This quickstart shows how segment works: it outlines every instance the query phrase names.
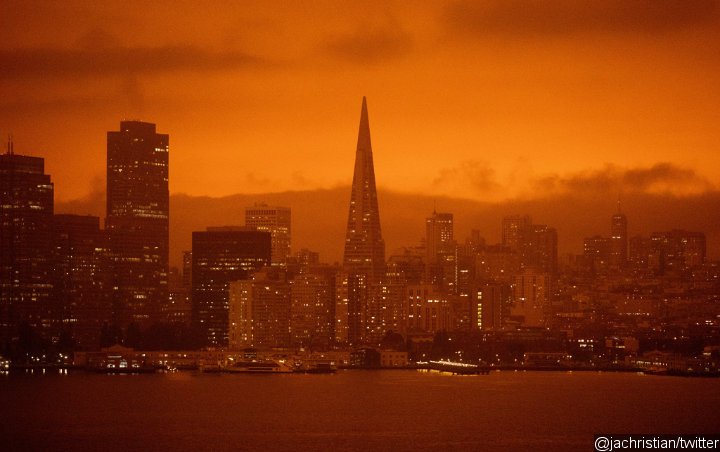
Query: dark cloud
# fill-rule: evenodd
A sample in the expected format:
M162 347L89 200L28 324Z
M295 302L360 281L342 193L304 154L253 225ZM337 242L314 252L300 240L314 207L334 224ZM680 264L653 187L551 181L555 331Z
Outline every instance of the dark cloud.
M459 186L466 187L471 187L476 193L486 193L499 188L496 178L496 172L488 163L471 160L461 162L457 167L441 169L438 176L433 181L433 185L436 189L451 188Z
M399 247L417 245L426 232L424 220L432 211L434 206L445 212L453 212L455 219L455 237L462 242L472 229L478 229L490 244L500 242L500 224L503 216L514 214L530 214L536 223L549 225L558 228L560 253L581 254L584 237L609 233L609 217L616 211L615 196L609 196L604 200L577 197L569 193L552 197L494 203L432 195L400 193L380 189L378 193L383 231L388 256ZM331 262L341 260L350 187L345 186L326 190L312 190L257 194L238 194L221 197L194 196L174 193L170 198L171 258L173 265L180 265L181 251L190 249L192 231L204 230L208 226L243 224L244 207L260 202L292 207L293 250L306 247L320 252L323 260ZM720 191L709 191L705 193L681 198L660 194L629 193L623 197L623 211L628 216L631 235L648 235L653 232L678 228L705 232L708 239L708 250L712 259L720 258ZM81 199L56 203L55 210L59 213L91 214L104 217L104 184L99 180L93 193Z
M493 203L433 195L400 193L380 189L378 193L383 235L388 256L400 247L417 245L425 234L425 218L431 214L434 205L439 210L453 213L455 218L455 238L462 243L472 229L478 229L489 243L498 243L500 239L500 225L503 216L514 214L530 214L536 223L550 225L558 229L560 252L580 254L584 237L609 233L609 219L616 209L614 195L599 203L596 199L580 198L567 194L543 199L515 200ZM230 224L242 224L244 208L258 202L288 206L292 208L293 250L306 247L320 252L323 260L331 262L341 260L350 187L346 186L327 190L314 190L231 196L215 198L175 195L171 197L171 258L178 263L182 250L189 249L192 231L215 225ZM630 193L623 197L623 210L629 218L631 234L648 235L653 232L677 228L706 232L708 239L708 251L714 259L720 255L720 193L716 191L680 198L658 194Z
M276 183L264 175L258 174L254 172L247 172L245 175L245 180L247 184L255 189L262 188L266 189L271 187L276 184Z
M209 71L268 66L269 62L254 56L240 52L215 52L189 45L184 45L153 47L127 47L99 45L95 47L84 46L80 49L34 48L21 48L0 50L0 78L6 79L113 76L131 74L146 74L165 73L175 71Z
M92 185L92 191L88 194L80 198L69 200L56 200L54 207L55 213L86 215L92 215L104 218L106 205L105 190L105 182L102 178L94 177Z
M698 192L713 189L712 184L705 178L690 169L679 167L671 163L662 162L648 168L640 168L624 169L609 165L602 170L573 174L564 176L558 175L550 175L537 179L533 184L537 194L551 194L561 192L584 193L594 193L598 194L628 192L665 192L679 194L691 192Z
M558 35L588 32L635 32L656 33L698 25L707 25L718 21L718 2L714 0L555 0L551 1L529 0L493 0L484 2L472 1L456 1L445 8L444 20L451 32L461 31L479 35L506 34L515 36Z
M321 48L334 57L358 63L376 63L397 58L404 56L412 50L413 42L411 36L403 30L397 21L391 20L381 24L361 24L354 32L329 37Z

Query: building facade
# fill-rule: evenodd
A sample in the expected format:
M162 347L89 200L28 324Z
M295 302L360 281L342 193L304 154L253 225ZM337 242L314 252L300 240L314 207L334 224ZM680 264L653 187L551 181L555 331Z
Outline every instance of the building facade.
M75 215L55 215L53 221L53 257L55 268L53 275L54 292L58 303L62 308L61 318L64 329L71 334L78 348L88 350L100 349L102 330L112 323L113 272L108 237L104 230L100 230L100 217Z
M223 227L221 228L210 228L206 231L197 231L192 233L192 323L204 345L223 346L228 344L229 285L233 281L249 279L252 273L270 264L271 250L271 237L269 232L255 231L240 227Z
M52 296L53 289L51 281L52 266L51 247L51 229L54 206L54 188L50 175L44 173L44 159L14 154L13 145L9 142L7 153L0 156L0 340L9 343L17 338L21 324L33 329L45 338L51 338L58 335L60 314L59 309Z
M107 191L106 224L110 239L113 258L115 289L113 303L115 321L122 329L133 323L142 329L159 319L161 307L168 301L169 244L169 135L157 133L155 124L137 121L121 121L119 131L107 132Z
M350 344L357 344L381 336L380 326L372 319L379 319L378 314L380 309L378 305L377 288L385 273L385 246L381 232L368 114L366 98L363 98L348 218L343 261L344 270L348 275L348 298L347 340Z
M287 207L269 206L265 204L255 204L254 207L245 207L245 225L256 230L270 232L271 236L272 250L271 265L284 265L288 257L291 257L291 210Z

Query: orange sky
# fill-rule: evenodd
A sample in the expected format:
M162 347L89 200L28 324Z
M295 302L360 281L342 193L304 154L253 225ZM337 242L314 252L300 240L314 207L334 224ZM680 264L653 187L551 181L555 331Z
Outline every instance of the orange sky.
M605 188L613 199L621 191L696 193L718 189L720 167L720 2L679 0L423 2L181 2L36 2L5 0L0 5L0 134L14 133L17 153L44 156L60 201L79 198L104 187L106 131L117 129L122 118L156 122L159 132L171 134L171 192L213 196L333 187L350 184L362 95L367 95L378 186L391 190L453 196L485 201L537 197L590 187Z

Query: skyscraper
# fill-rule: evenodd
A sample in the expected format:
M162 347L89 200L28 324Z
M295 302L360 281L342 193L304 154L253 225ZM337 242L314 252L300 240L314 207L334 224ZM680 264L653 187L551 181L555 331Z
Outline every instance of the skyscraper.
M431 217L426 218L426 247L428 259L428 264L436 264L438 259L438 254L445 253L454 253L453 234L453 213L439 213L434 211Z
M457 264L456 245L453 239L453 213L439 213L434 210L431 217L426 218L426 281L444 289L448 293L455 293L457 286Z
M666 274L676 272L682 272L703 264L706 259L706 238L704 233L700 232L694 232L674 229L666 232L654 232L650 237L655 270L660 274Z
M326 346L332 341L334 328L335 278L335 267L322 267L318 266L311 271L308 271L296 276L291 287L291 316L290 320L291 338L293 345L316 346Z
M557 273L557 232L554 228L543 225L533 224L530 216L508 216L502 219L502 245L519 254L521 266L523 268L535 268L551 274L554 278Z
M169 207L168 174L169 153L168 149L169 135L156 133L156 124L136 121L121 121L120 130L107 132L107 207L106 228L109 232L114 263L115 291L113 299L115 321L123 328L133 322L142 328L155 320L161 306L166 302L168 295Z
M272 265L284 265L291 252L291 213L290 208L286 207L269 206L266 204L255 204L254 207L245 207L245 225L260 231L266 231L271 233L272 247Z
M381 279L385 269L385 246L382 238L377 197L367 106L366 98L363 97L354 171L344 253L344 263L345 269L352 272L365 274L375 281Z
M111 324L112 304L113 272L110 264L107 234L100 227L100 218L95 216L65 215L54 215L53 234L54 262L55 268L53 279L54 290L58 303L62 308L62 320L64 327L70 328L76 346L91 350L101 347L101 331Z
M502 219L502 245L508 247L513 251L519 252L527 229L532 223L531 217L527 215L523 216L516 215L514 216L507 216Z
M291 285L287 278L287 273L285 269L274 267L265 267L246 279L231 282L229 286L228 341L230 348L237 350L244 347L286 347L290 345Z
M229 282L251 278L251 273L270 263L271 247L270 233L238 227L221 227L192 233L192 323L206 345L223 346L228 345L228 330Z
M344 291L338 290L338 297L344 300L340 305L346 306L347 310L337 309L336 314L345 318L337 318L336 338L345 337L350 344L355 344L379 337L384 333L378 329L381 324L381 307L377 290L385 272L385 248L381 232L367 106L365 96L363 98L352 187L343 260L347 284L347 299L344 298ZM346 337L342 331L347 331Z
M44 159L13 154L12 143L8 143L8 153L0 156L0 336L0 340L7 341L17 337L19 324L24 323L47 338L57 332L59 313L52 302L52 292L51 275L52 269L50 236L54 205L53 195L54 189L50 176L44 173Z
M610 249L610 267L614 270L622 270L627 267L628 249L628 240L627 229L628 225L626 216L620 211L620 204L618 201L618 212L612 217L611 226Z

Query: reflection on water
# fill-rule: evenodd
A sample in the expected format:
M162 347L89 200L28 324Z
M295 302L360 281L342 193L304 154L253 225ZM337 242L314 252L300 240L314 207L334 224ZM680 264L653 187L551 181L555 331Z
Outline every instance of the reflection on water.
M12 449L129 450L165 449L186 450L530 450L591 450L594 433L710 433L720 431L720 421L714 412L720 404L720 380L696 379L609 373L497 372L482 376L463 377L408 371L341 371L334 375L238 375L185 372L150 375L41 374L0 376L0 432Z

